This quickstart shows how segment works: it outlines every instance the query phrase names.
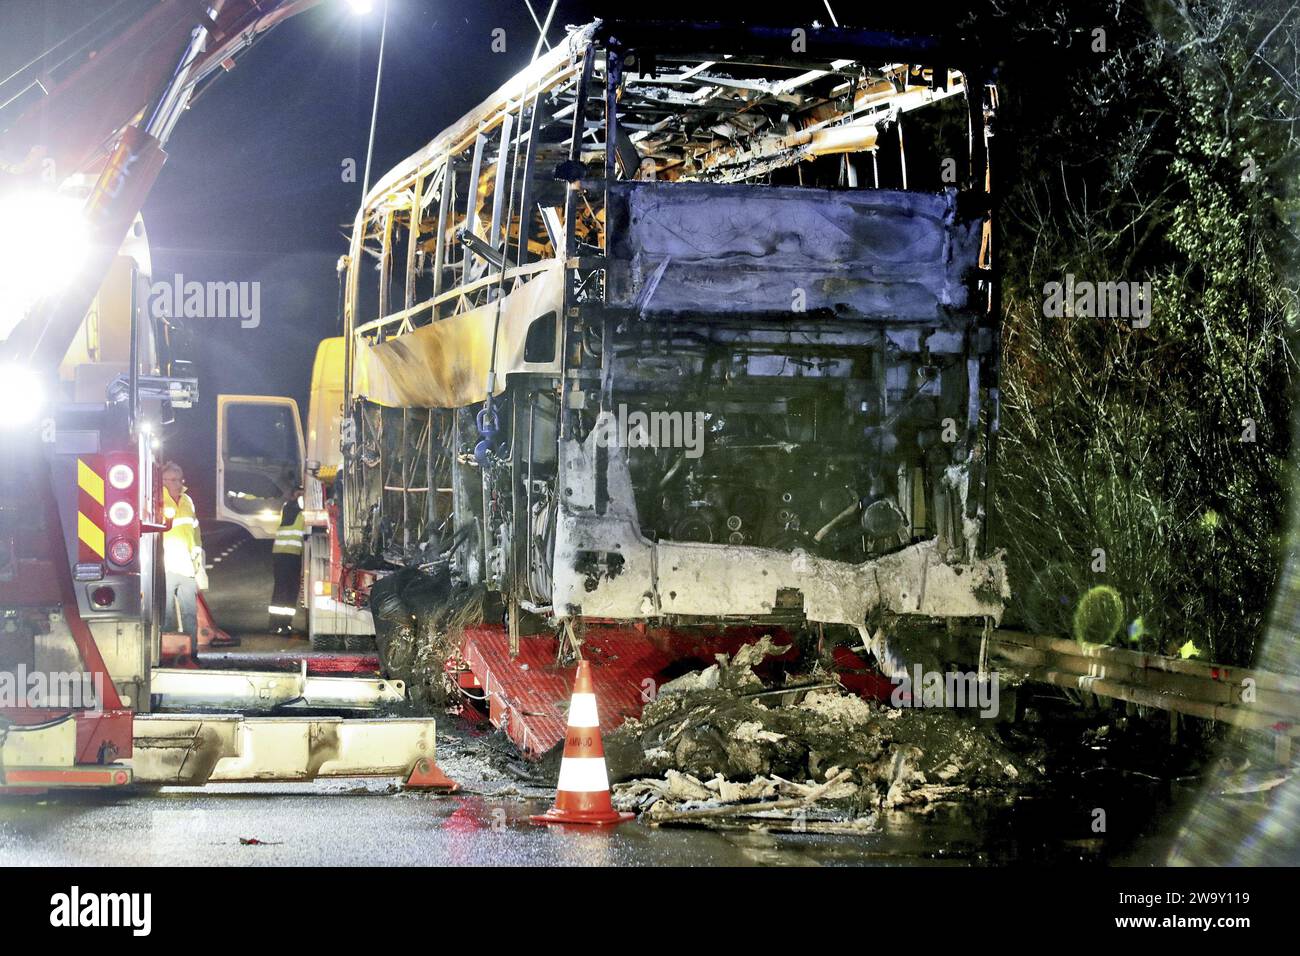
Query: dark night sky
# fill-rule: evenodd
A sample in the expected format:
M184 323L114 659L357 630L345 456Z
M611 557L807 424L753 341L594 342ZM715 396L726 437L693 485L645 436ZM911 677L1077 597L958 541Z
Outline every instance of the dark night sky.
M169 159L143 212L152 248L154 281L181 273L187 280L260 282L261 326L245 330L236 319L192 319L176 353L197 361L202 401L194 410L179 411L168 448L187 467L200 511L210 513L216 394L226 392L285 394L298 398L304 415L315 343L338 330L336 261L346 250L346 232L359 203L380 32L379 12L358 18L343 0L329 1L278 26L205 91L178 124L168 145ZM522 0L391 0L372 181L433 137L526 64L538 34ZM0 77L76 27L110 0L0 0ZM557 43L566 24L581 24L623 4L560 0L549 37ZM724 19L731 4L660 3L640 14ZM765 18L774 22L827 20L820 0L795 0L774 7ZM491 52L492 30L506 29L507 52ZM356 159L357 182L342 181L343 159ZM533 0L539 16L544 18L548 0ZM758 16L759 5L748 5L748 16Z

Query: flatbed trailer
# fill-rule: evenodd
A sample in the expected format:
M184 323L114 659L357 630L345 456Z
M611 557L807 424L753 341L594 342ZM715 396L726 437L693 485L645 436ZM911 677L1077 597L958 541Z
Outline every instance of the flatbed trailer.
M916 630L899 650L918 659L939 660L952 672L974 673L983 650L990 673L997 673L1001 705L999 719L1015 721L1022 710L1018 697L1036 685L1078 695L1082 702L1113 702L1169 714L1171 742L1177 740L1181 718L1196 718L1268 736L1279 766L1288 765L1300 725L1300 677L1128 649L1009 629L960 629L954 633L938 627ZM563 739L572 673L571 652L559 638L549 635L525 636L513 655L505 627L484 624L466 629L461 651L447 666L466 704L507 735L526 757L538 759ZM608 734L653 701L660 685L690 669L708 667L718 654L734 654L739 646L765 635L791 650L777 661L798 657L793 633L779 629L731 628L703 638L690 632L610 624L587 627L582 645L601 704L601 728ZM823 682L888 706L901 684L878 673L869 648L841 645L830 650ZM920 682L913 678L906 693L919 693Z

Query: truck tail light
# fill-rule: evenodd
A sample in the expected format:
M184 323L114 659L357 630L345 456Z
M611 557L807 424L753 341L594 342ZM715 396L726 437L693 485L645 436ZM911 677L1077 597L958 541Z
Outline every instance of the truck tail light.
M101 608L111 607L114 603L116 599L116 592L114 588L107 586L102 586L94 589L91 593L91 600L94 605Z
M124 566L130 564L135 557L136 549L134 543L126 538L119 537L113 540L108 547L108 556L113 565Z
M127 490L133 486L135 479L135 473L130 465L120 463L111 466L108 472L108 481L113 488L119 490Z
M92 580L98 580L106 574L130 573L138 557L142 502L138 485L142 476L139 452L114 451L102 454L80 456L77 461L78 524L77 529L78 565L97 564L97 574ZM100 608L116 606L120 596L109 593L104 595L108 603L103 603L91 592L91 603Z
M119 527L127 527L132 523L135 517L135 513L134 509L130 503L125 501L117 501L108 510L108 516L110 521L115 525Z

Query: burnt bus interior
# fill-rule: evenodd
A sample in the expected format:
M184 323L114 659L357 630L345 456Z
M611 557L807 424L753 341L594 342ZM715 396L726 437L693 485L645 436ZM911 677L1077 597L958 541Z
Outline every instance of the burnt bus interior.
M515 608L559 618L743 619L785 614L861 627L864 606L925 615L998 617L1005 595L1004 572L983 538L983 507L996 424L997 335L988 150L996 92L987 74L936 39L835 28L779 29L601 22L579 29L372 188L354 229L345 300L351 420L344 425L346 551L361 565L445 568L457 583L486 585ZM860 602L781 585L790 566L799 574L873 592ZM963 595L945 594L934 568L973 569ZM744 590L772 572L762 594Z

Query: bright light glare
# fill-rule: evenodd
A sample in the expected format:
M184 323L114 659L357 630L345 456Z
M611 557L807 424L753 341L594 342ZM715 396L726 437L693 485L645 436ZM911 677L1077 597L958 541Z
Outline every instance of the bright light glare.
M26 425L34 421L42 409L45 391L41 377L31 369L15 365L0 365L0 427Z
M354 13L362 15L372 12L374 8L374 4L373 0L348 0L348 3Z
M19 190L0 196L0 339L5 339L40 299L66 285L71 274L82 265L89 248L89 233L83 213L83 200L50 191Z

